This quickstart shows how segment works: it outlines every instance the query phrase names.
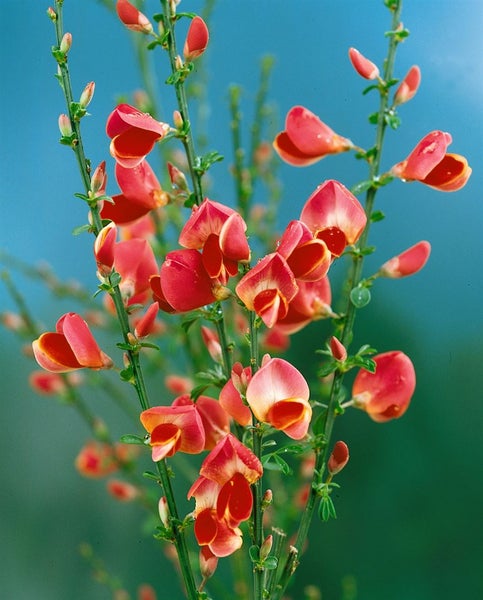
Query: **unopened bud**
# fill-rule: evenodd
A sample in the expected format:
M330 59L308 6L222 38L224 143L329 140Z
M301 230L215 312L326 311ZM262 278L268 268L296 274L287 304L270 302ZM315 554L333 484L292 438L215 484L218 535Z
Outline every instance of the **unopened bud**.
M349 57L352 64L357 73L364 78L370 80L376 79L379 75L379 68L371 61L361 54L358 50L354 48L349 48Z
M172 186L179 189L183 191L188 191L188 185L186 177L182 171L172 164L173 163L167 162L168 173L171 181Z
M273 493L271 489L267 489L264 494L262 499L261 506L262 511L265 510L272 504L273 500Z
M333 358L338 361L343 362L347 359L347 353L346 349L342 343L333 335L330 341L330 347Z
M201 575L206 579L210 578L215 572L217 567L218 561L218 557L213 554L210 550L208 546L202 546L200 550L199 559Z
M101 277L108 277L112 272L114 264L114 255L117 233L116 225L112 222L99 231L94 244L94 253L99 273Z
M137 338L142 338L146 337L153 332L155 328L156 318L159 310L159 306L158 302L155 302L150 305L141 319L137 323L135 327L134 332Z
M265 560L269 555L271 551L273 544L273 534L272 536L271 534L267 536L263 542L260 547L260 553L259 551L260 560Z
M201 326L201 332L204 343L212 359L216 362L221 363L222 361L222 351L218 335L207 327L205 326Z
M106 485L108 491L113 497L122 502L129 502L135 499L139 496L139 490L133 485L127 482L121 480L113 479L108 481Z
M90 103L93 97L95 88L95 82L89 82L84 89L80 97L79 103L81 107L85 109Z
M407 102L413 98L419 87L421 80L421 73L418 66L414 65L410 69L396 90L394 98L394 104L397 105Z
M47 14L50 19L54 22L56 22L57 18L57 14L52 7L49 7L47 10Z
M169 517L169 512L168 507L167 500L165 496L162 496L159 501L158 504L158 510L161 521L166 528L170 528Z
M209 39L209 32L205 23L201 17L197 16L192 19L187 35L183 50L184 57L187 61L191 61L202 55L206 49Z
M337 441L334 447L328 461L327 466L330 476L338 473L344 468L347 463L349 459L349 450L347 445L342 441Z
M90 186L92 194L96 195L99 191L101 196L105 191L107 180L106 169L106 165L105 161L102 161L95 170L91 178Z
M127 0L117 0L116 10L120 20L128 29L146 34L149 34L153 32L153 28L148 18Z
M431 250L430 242L424 241L420 241L400 254L392 258L382 265L379 271L380 276L391 278L402 278L416 273L422 269L429 258Z
M69 33L65 33L61 41L60 46L60 51L66 55L69 51L72 45L72 35Z
M61 114L58 119L58 125L62 136L66 137L70 137L73 133L71 122L69 116L65 114Z

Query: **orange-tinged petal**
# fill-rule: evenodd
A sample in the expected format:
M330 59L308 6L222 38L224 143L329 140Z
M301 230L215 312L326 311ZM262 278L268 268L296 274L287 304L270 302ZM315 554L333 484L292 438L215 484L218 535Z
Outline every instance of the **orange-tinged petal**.
M371 80L376 79L379 75L379 68L371 61L361 54L358 50L354 48L349 48L349 57L352 64L357 73L362 77L366 79Z
M51 372L61 373L79 369L83 367L76 358L66 339L62 334L48 332L43 334L36 340L32 343L33 353L38 364L44 369Z
M266 416L266 420L276 429L284 431L290 437L294 439L301 439L306 435L312 414L312 410L308 402L289 398L274 403L269 409Z
M379 275L392 278L399 278L411 275L417 272L423 268L429 258L431 247L429 242L425 241L420 241L400 254L392 258L382 265L379 271Z
M77 313L68 313L60 318L56 326L57 331L64 335L77 360L82 366L97 369L112 367L112 360L101 351L90 330L86 322Z

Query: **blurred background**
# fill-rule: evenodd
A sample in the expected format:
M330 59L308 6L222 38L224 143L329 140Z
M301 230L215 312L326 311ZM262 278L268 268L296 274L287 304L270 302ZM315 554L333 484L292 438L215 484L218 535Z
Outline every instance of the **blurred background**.
M367 342L381 351L400 349L412 357L419 381L412 405L403 419L383 425L372 423L363 412L352 411L337 424L336 439L345 439L351 450L351 462L338 479L337 520L313 524L310 546L291 594L295 600L303 597L306 584L321 586L324 600L438 600L483 598L482 563L482 378L483 341L482 226L483 52L483 6L479 0L405 1L402 18L411 35L398 50L395 75L401 79L413 64L421 66L422 84L416 98L399 109L403 124L398 131L388 131L383 164L387 169L404 158L426 133L437 128L453 134L451 151L465 155L474 171L468 184L460 193L444 194L420 185L397 182L379 192L377 201L387 218L373 227L370 240L378 250L367 262L367 276L389 258L422 239L430 240L433 251L424 271L406 280L377 282L371 303L359 313L355 344ZM140 511L110 499L101 483L81 478L72 463L89 433L74 411L33 393L26 381L34 363L23 355L14 334L1 328L0 345L3 396L1 512L1 597L19 600L109 599L110 591L91 579L89 566L78 554L79 545L86 541L132 594L140 582L151 582L161 598L182 598L179 588L156 542L140 527ZM274 133L283 129L284 115L293 105L303 104L339 133L365 148L373 144L373 130L366 117L377 109L375 94L360 95L367 83L355 74L346 55L352 45L380 66L385 55L390 17L381 0L244 0L218 0L210 19L210 45L205 57L208 110L204 115L209 149L217 149L226 159L211 169L211 198L231 204L235 193L229 168L233 161L229 132L228 87L235 82L243 87L242 106L247 140L262 55L271 54L275 60L270 89ZM47 2L22 0L0 4L3 25L0 56L2 77L0 159L2 219L0 247L11 256L32 265L46 260L62 281L79 280L92 294L97 287L89 235L72 236L72 230L86 221L85 205L72 195L82 189L72 151L58 144L57 117L65 108L50 51L55 42L53 26L46 15ZM95 166L105 158L112 173L104 122L120 96L133 93L140 85L131 37L105 5L94 0L64 0L65 29L74 35L69 61L75 96L93 79L96 83L95 97L82 124L86 151ZM338 179L349 187L365 177L365 166L342 154L301 170L280 163L277 175L283 185L279 227L298 215L309 194L326 178ZM41 283L26 276L4 255L3 260L31 310L50 331L59 315L71 309L69 301L54 299ZM312 378L317 365L314 353L328 334L327 324L320 323L294 336L289 357ZM167 61L159 50L153 53L163 111L169 121L175 105L173 90L164 85ZM0 310L16 310L4 284L0 288ZM205 4L197 0L183 0L178 10L199 12ZM105 397L88 399L108 417ZM158 1L145 2L146 15L161 11ZM116 193L113 175L107 192Z

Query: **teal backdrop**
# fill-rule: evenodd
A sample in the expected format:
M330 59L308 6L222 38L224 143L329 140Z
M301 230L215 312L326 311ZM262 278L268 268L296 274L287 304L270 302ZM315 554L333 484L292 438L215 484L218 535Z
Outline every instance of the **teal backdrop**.
M394 183L378 195L378 206L387 216L370 234L378 252L368 260L367 271L421 239L430 240L433 254L424 270L408 280L378 282L371 304L360 313L355 342L368 342L382 351L399 348L413 357L418 377L417 391L405 418L381 426L355 410L337 424L336 438L348 441L352 459L339 480L341 487L336 499L338 519L327 524L314 523L308 551L290 597L301 600L305 584L321 585L324 600L349 600L351 586L357 586L357 600L474 600L483 597L482 565L483 293L482 276L483 4L478 0L404 1L403 22L412 34L398 51L396 73L401 78L414 63L420 65L423 79L417 96L400 110L402 128L388 132L383 164L388 168L402 159L426 133L437 128L453 134L451 150L466 156L474 172L467 186L456 194L443 194L419 184ZM2 377L1 499L1 559L0 597L18 600L103 600L111 594L94 580L77 548L88 541L113 573L120 576L131 593L143 580L156 586L161 599L181 599L177 582L149 531L142 531L139 510L110 500L101 483L80 478L72 463L89 432L74 412L51 399L35 396L26 380L33 366L11 332L0 329L0 361ZM210 22L211 39L206 58L209 110L205 115L210 146L226 157L211 170L211 198L231 204L235 194L228 168L232 162L227 91L232 82L243 86L242 106L248 135L262 54L275 56L270 95L274 109L273 132L283 128L284 114L295 104L304 104L339 133L366 147L372 144L373 130L366 118L375 109L375 95L360 95L366 83L354 73L346 53L352 45L380 65L385 54L389 15L381 0L218 0ZM89 236L72 237L71 231L86 220L85 206L72 195L81 189L73 153L58 144L57 116L65 109L50 50L54 42L53 27L46 15L47 1L21 0L0 3L2 22L1 55L2 91L0 96L1 248L20 261L51 264L62 281L78 280L92 292L97 288ZM76 94L93 79L97 89L83 126L86 150L95 165L105 158L113 171L103 124L119 97L140 86L129 34L103 4L92 0L65 0L65 27L74 37L69 62ZM364 166L343 154L301 170L281 164L277 173L284 186L279 227L295 216L319 182L332 177L349 186L364 178ZM72 307L68 301L53 298L40 283L25 276L7 259L14 280L32 310L50 330L58 316ZM317 365L314 353L328 334L327 324L321 322L293 337L290 359L313 379ZM173 91L164 85L166 63L160 52L153 54L165 117L170 120L174 104ZM3 284L0 288L0 311L15 308ZM198 0L183 0L179 9L196 12L203 6ZM88 399L106 415L110 414L104 395ZM158 2L148 0L145 13L160 11Z

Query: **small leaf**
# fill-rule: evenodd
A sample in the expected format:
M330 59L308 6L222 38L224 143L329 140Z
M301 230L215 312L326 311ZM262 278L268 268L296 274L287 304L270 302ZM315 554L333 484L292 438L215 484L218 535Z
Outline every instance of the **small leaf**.
M362 308L370 302L371 298L371 293L369 289L361 286L357 286L351 290L350 295L350 299L353 305L357 308Z
M321 411L321 412L316 418L313 422L312 427L313 434L316 436L322 435L324 432L326 419L326 415L327 409Z
M373 187L374 183L372 180L366 180L358 183L353 186L350 191L356 196L366 191L372 187Z
M143 477L156 481L158 481L160 480L160 476L157 474L151 471L146 471L144 472L143 473Z
M278 566L278 558L275 556L270 556L265 559L265 560L263 564L266 570L275 570Z
M337 369L337 363L335 360L331 359L331 360L321 366L319 370L317 372L318 377L326 377L332 373Z
M368 116L369 123L373 124L377 124L378 123L379 113L377 112L375 112Z
M337 517L334 505L330 497L328 495L322 497L319 507L319 517L322 521L327 522L331 518L337 518Z
M382 211L378 210L373 212L372 211L370 218L371 222L374 223L382 220L385 218L385 214Z
M72 235L76 236L82 233L91 231L91 225L87 224L73 228Z
M132 434L126 434L121 436L120 440L121 442L126 444L141 445L145 445L145 438Z
M250 558L253 563L257 563L259 561L260 557L259 547L255 545L252 545L249 549L249 554Z

